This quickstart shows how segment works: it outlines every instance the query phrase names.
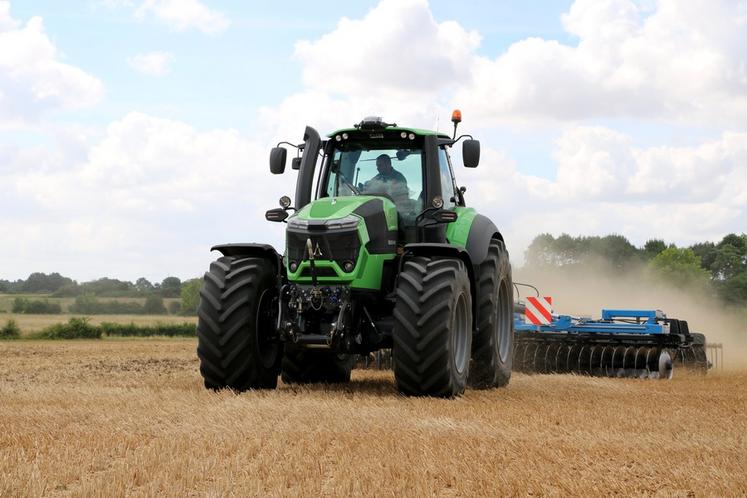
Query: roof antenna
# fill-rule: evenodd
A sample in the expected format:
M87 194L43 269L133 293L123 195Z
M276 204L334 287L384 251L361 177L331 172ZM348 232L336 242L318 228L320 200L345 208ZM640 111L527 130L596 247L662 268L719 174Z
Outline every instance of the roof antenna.
M436 119L436 131L437 133L441 130L439 130L440 122L440 117L438 113L437 112Z

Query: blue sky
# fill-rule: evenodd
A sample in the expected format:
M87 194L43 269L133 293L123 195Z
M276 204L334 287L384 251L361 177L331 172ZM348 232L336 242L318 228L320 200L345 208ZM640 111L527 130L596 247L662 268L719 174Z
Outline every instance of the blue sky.
M477 171L457 170L458 180L469 187L468 202L492 217L503 231L516 264L536 233L622 234L638 245L653 236L683 245L747 229L747 42L747 1L680 2L675 0L473 1L384 0L360 2L248 2L209 0L88 0L77 2L0 0L0 210L0 232L18 234L0 249L0 278L21 278L33 271L59 271L80 279L109 275L125 278L197 275L212 256L205 249L216 242L260 240L282 245L282 231L262 221L262 213L291 188L293 177L270 178L266 166L268 148L280 140L297 141L306 123L327 131L373 114L420 127L447 126L451 108L462 108L465 129L483 140L483 163ZM153 255L153 246L170 249ZM105 259L117 253L113 267Z

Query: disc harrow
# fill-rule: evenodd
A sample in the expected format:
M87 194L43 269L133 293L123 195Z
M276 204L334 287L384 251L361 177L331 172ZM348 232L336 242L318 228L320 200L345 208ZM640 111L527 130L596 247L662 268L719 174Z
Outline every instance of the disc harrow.
M668 351L654 346L627 346L619 345L548 343L541 341L522 341L517 347L514 358L514 367L516 371L545 374L568 373L604 377L620 377L650 379L670 379L673 371L673 361Z
M529 312L523 302L514 306L514 326L516 336L514 354L514 370L527 373L547 374L568 373L604 377L652 379L671 379L675 367L688 369L705 374L711 366L707 358L705 337L701 334L690 332L686 321L669 318L661 310L602 310L602 318L597 320L555 314L538 308L543 301L548 306L552 301L548 298L533 298Z

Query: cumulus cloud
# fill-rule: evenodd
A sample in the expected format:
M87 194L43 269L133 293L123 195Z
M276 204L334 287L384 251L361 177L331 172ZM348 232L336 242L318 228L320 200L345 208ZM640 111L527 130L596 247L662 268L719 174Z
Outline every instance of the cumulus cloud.
M103 93L103 85L98 79L79 68L61 61L61 54L45 32L41 17L33 17L24 24L12 18L10 14L10 2L0 0L0 128L23 126L35 123L45 114L51 111L62 109L73 109L92 105L99 101Z
M468 190L468 198L498 222L509 242L509 247L519 251L514 260L520 261L524 249L537 233L607 234L619 232L639 244L654 237L685 244L721 238L726 232L744 232L744 221L747 217L747 168L747 133L724 132L721 137L690 146L635 148L630 137L607 128L576 126L567 129L556 142L554 156L558 164L556 178L547 179L518 172L515 162L488 148L479 169L456 171L461 181L475 187Z
M164 76L169 73L169 65L173 59L173 54L161 51L155 51L142 54L138 54L128 58L127 61L131 68L140 73L153 76Z
M479 45L480 37L475 31L468 32L454 21L436 22L431 13L426 0L383 0L362 19L354 20L342 17L335 30L314 41L301 41L296 44L296 56L304 64L303 79L309 87L339 94L373 94L385 97L426 93L430 98L463 80L471 58L471 52Z
M13 147L0 148L0 159L6 168L0 170L0 206L13 210L19 205L19 215L0 219L0 228L18 234L1 248L14 262L13 268L4 268L5 276L16 268L33 268L39 271L63 271L82 279L115 274L134 278L143 274L161 279L167 273L188 277L199 273L212 257L207 248L217 243L266 240L280 245L282 229L264 222L264 211L276 205L280 193L288 193L289 172L282 179L269 174L267 162L269 144L258 143L232 129L198 130L185 123L133 112L110 124L102 138L89 145L87 157L73 158L61 151L45 148L35 152Z
M529 38L515 43L494 59L476 58L472 67L472 81L457 93L457 99L489 122L552 119L563 121L603 117L631 117L705 124L743 126L747 124L747 9L745 2L660 0L653 12L641 11L633 0L577 0L562 18L565 29L579 40L575 45L537 38Z
M196 29L207 34L215 34L226 30L230 24L229 18L221 12L211 9L198 0L144 0L135 11L136 18L143 19L151 15L163 22L176 31L186 31L190 29Z

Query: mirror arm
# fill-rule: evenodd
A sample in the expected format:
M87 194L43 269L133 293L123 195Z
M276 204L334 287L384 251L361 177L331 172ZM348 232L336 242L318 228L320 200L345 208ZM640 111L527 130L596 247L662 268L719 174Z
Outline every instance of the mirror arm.
M465 138L474 139L472 135L468 134L464 134L454 139L444 139L442 138L438 140L438 144L439 146L443 145L452 146L461 140Z
M280 141L276 146L276 147L280 147L282 145L287 145L289 146L297 149L300 150L302 149L302 145L298 145L285 141Z

